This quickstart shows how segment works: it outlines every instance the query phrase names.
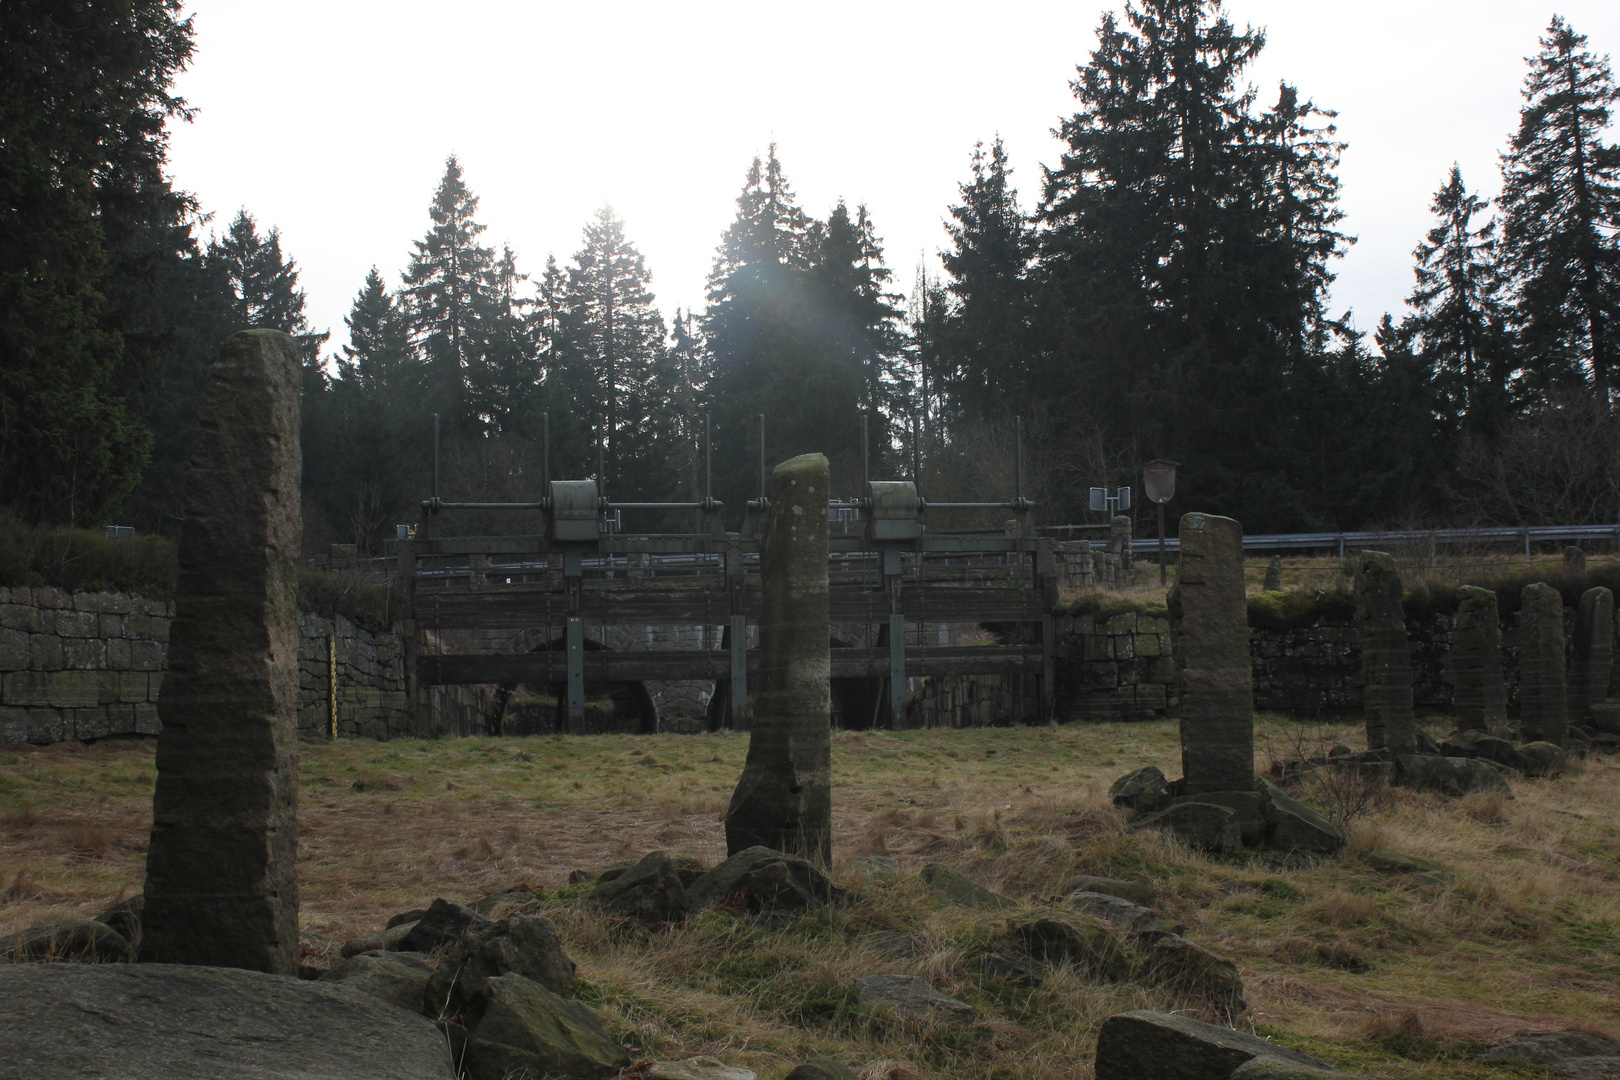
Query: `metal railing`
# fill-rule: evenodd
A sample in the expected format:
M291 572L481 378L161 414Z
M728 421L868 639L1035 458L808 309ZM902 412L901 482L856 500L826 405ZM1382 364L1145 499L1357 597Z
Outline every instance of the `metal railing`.
M1244 551L1336 551L1341 558L1346 551L1395 544L1427 543L1433 548L1471 544L1521 544L1527 559L1534 543L1556 541L1613 541L1620 546L1620 524L1415 530L1355 531L1287 534L1256 534L1243 536ZM1133 555L1157 552L1157 538L1132 539ZM1179 542L1175 537L1165 539L1166 552L1179 551ZM1094 549L1107 550L1107 540L1088 541Z

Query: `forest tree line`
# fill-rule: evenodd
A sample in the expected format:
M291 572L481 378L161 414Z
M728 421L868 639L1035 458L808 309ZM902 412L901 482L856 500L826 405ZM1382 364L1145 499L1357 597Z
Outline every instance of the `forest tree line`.
M920 271L904 294L865 205L801 206L774 145L750 164L712 266L704 310L660 312L648 269L622 219L606 206L584 225L578 250L531 273L509 247L489 244L472 184L452 155L400 280L368 274L337 337L309 327L295 259L246 208L228 223L206 221L166 173L166 125L190 115L171 87L194 47L177 0L77 7L46 20L31 0L0 6L7 62L0 77L0 429L0 505L26 519L176 531L196 399L221 340L245 326L273 326L297 336L302 350L306 545L347 542L374 553L430 492L432 416L440 417L445 497L524 502L537 498L546 417L553 477L599 476L613 498L689 500L701 494L703 418L711 418L715 494L736 511L757 485L757 415L764 414L769 460L820 450L833 460L835 495L856 495L864 451L878 477L913 476L931 498L1010 495L1012 416L1024 416L1031 483L1044 521L1086 521L1085 488L1138 483L1142 463L1163 456L1182 463L1175 509L1228 513L1254 532L1439 523L1547 524L1620 520L1620 437L1611 408L1620 338L1620 149L1605 141L1616 90L1607 57L1556 16L1529 61L1520 124L1501 159L1502 195L1487 203L1454 167L1438 184L1404 312L1384 315L1369 337L1328 307L1334 263L1354 240L1341 230L1335 114L1285 83L1263 94L1244 80L1265 38L1228 22L1218 0L1141 0L1102 20L1095 49L1072 81L1077 110L1057 125L1062 151L1021 198L999 138L973 148L942 238L942 277Z

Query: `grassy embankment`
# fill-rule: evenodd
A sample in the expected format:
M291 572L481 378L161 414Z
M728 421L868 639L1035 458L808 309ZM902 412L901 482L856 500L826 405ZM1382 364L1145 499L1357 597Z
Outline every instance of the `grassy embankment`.
M768 930L717 911L660 933L616 925L569 895L567 875L664 848L715 863L725 854L721 818L747 746L742 735L306 743L302 765L300 874L304 928L336 940L377 928L387 916L442 895L466 900L518 885L541 889L583 978L582 991L627 1043L659 1056L711 1052L777 1080L794 1061L821 1054L875 1067L873 1077L1085 1078L1098 1024L1118 1009L1178 1004L1134 985L1099 985L1062 970L1032 989L981 973L976 955L1006 929L1006 916L939 908L911 874L940 860L1033 907L1060 895L1067 876L1083 872L1149 881L1192 939L1237 961L1251 1008L1241 1022L1348 1069L1391 1078L1480 1078L1543 1070L1469 1063L1481 1043L1577 1024L1620 1029L1620 822L1620 763L1598 757L1562 780L1520 782L1513 800L1481 795L1458 801L1395 790L1349 824L1350 848L1337 859L1282 864L1262 856L1216 859L1129 829L1104 796L1113 778L1145 763L1180 773L1174 723L835 735L835 878L856 885L851 856L888 853L909 872L896 884L865 888L863 900ZM0 749L0 934L57 916L89 915L140 886L154 766L149 742ZM894 1023L856 1006L853 979L874 970L916 972L980 1009L977 1023L959 1028ZM1259 767L1298 751L1301 740L1360 742L1357 732L1261 717ZM1363 856L1380 847L1436 861L1447 869L1430 877L1381 873ZM919 948L913 960L886 960L865 938L876 930L910 932ZM1305 788L1307 800L1334 806L1330 793Z

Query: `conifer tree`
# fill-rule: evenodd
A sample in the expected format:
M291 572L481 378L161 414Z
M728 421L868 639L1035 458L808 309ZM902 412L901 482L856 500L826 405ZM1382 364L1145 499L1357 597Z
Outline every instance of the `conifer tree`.
M1492 430L1505 419L1511 362L1500 276L1496 263L1495 220L1477 223L1475 219L1489 204L1466 190L1458 165L1453 165L1445 185L1436 193L1431 208L1438 221L1414 252L1416 285L1407 302L1412 311L1399 329L1432 371L1442 425L1456 431L1465 423L1476 430Z
M354 381L365 390L382 394L403 389L413 361L409 323L395 296L388 291L378 269L373 265L345 320L350 333L350 344L342 347L342 355L338 362L341 377L346 381Z
M1583 382L1606 409L1615 379L1620 294L1620 148L1602 140L1618 93L1607 58L1595 56L1587 47L1587 39L1555 15L1526 79L1520 125L1503 160L1503 261L1510 275L1524 342L1529 388L1542 393L1559 385Z
M1026 328L1030 300L1027 273L1033 250L1033 234L1027 219L1019 207L1003 142L998 135L987 152L982 142L976 145L971 159L972 181L959 185L961 202L949 209L953 221L946 224L952 247L940 255L950 281L947 288L954 303L939 337L939 378L957 411L982 416L1019 399L1032 388Z
M404 276L403 299L411 320L415 345L422 351L425 397L448 423L478 431L484 427L469 389L469 373L485 363L482 314L489 310L496 285L493 250L476 242L486 227L475 220L478 200L467 187L455 155L447 159L446 170L429 209L432 224L423 239L415 242L415 250Z

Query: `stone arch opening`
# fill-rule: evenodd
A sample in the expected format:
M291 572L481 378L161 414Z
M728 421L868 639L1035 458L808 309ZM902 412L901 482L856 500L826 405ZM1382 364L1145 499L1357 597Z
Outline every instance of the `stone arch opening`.
M610 733L654 734L659 730L659 716L656 702L644 682L638 680L603 682L587 680L585 687L586 708L580 732L589 734ZM501 687L506 696L500 726L502 735L527 735L564 733L568 731L566 683L555 683L547 685L521 684ZM563 652L566 648L566 638L560 637L534 645L530 652ZM611 651L599 641L586 637L583 644L586 652Z

